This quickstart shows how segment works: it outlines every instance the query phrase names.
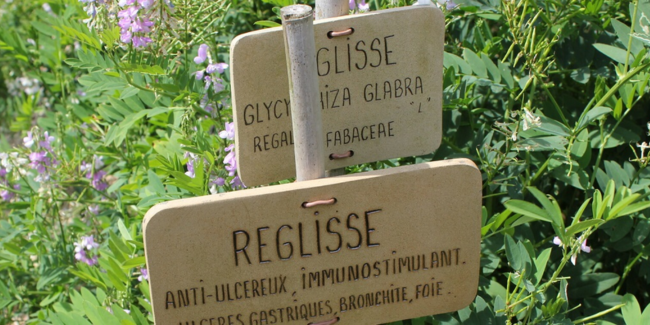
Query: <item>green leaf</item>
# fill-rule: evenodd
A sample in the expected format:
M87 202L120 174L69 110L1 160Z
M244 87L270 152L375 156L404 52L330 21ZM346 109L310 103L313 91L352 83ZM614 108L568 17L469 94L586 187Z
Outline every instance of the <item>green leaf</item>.
M596 219L589 219L591 220L586 220L572 225L566 229L566 236L569 237L582 231L590 227L599 225L600 224L604 222L604 220Z
M536 271L534 277L536 281L535 285L539 285L543 277L552 249L552 248L549 247L541 252L535 260L535 265Z
M162 67L155 65L154 66L142 65L135 64L125 63L122 69L127 72L135 72L153 75L166 75L166 74Z
M52 283L56 280L62 277L65 273L65 268L51 268L53 269L48 269L42 274L40 276L37 283L36 288L38 290L40 290L45 287Z
M571 135L571 131L566 126L559 122L553 119L544 116L540 116L541 125L534 128L536 131L540 131L549 135L556 135L560 136L567 137Z
M621 308L624 320L625 320L625 324L630 325L641 325L641 311L640 306L635 296L629 293L624 295L622 301L625 305Z
M262 0L263 2L272 4L272 5L280 7L283 7L295 4L294 1L295 0Z
M553 223L558 227L562 229L564 228L564 224L562 220L562 213L559 207L548 199L549 198L535 187L527 187L531 194L540 202L550 218L551 218Z
M606 220L608 220L616 218L620 216L619 214L624 208L628 206L633 202L637 200L640 196L640 194L635 193L625 198L614 204L614 205L610 210L605 217Z
M487 55L482 55L481 58L485 66L486 67L491 80L495 83L497 83L497 84L501 82L501 74L499 68L489 59Z
M125 241L133 240L132 236L131 235L125 225L123 221L124 220L120 218L117 222L118 228L123 239L127 240Z
M520 242L515 242L511 236L507 235L505 237L505 245L506 255L509 262L512 267L517 271L521 272L525 269L530 272L530 268L531 262L530 257L524 245Z
M469 49L465 48L463 51L463 56L469 64L473 71L475 75L481 78L488 79L487 70L482 60L478 56L478 55Z
M155 88L165 91L174 93L180 91L180 89L176 84L162 83L152 83L151 85Z
M121 325L120 321L104 307L96 307L95 310L95 314L97 317L98 322L96 323L91 319L92 320L94 325Z
M648 304L645 308L641 316L640 324L650 324L650 304Z
M627 52L620 48L605 44L599 43L592 44L596 49L616 62L623 64L625 64L626 60ZM630 54L630 62L634 60L633 54Z
M161 195L166 193L165 188L162 182L158 176L153 170L149 169L147 172L149 184L149 186L153 192Z
M509 65L500 61L498 63L499 70L503 80L506 84L508 88L513 89L514 89L515 84L511 72Z
M585 127L595 120L604 115L612 112L612 109L607 107L602 106L598 106L588 111L587 113L580 117L580 119L574 133L575 134L582 130Z
M265 20L261 20L263 21L257 21L253 24L260 26L267 27L278 27L282 25L278 23L273 21Z
M650 201L641 201L643 202L638 202L627 206L620 211L618 213L618 217L624 216L640 211L650 208Z
M44 34L51 37L54 37L58 36L58 32L49 25L39 21L32 21L31 24L35 29Z
M611 273L594 273L590 274L584 274L577 277L572 277L571 281L571 285L568 286L568 296L573 299L577 299L594 296L601 293L617 284L620 278L619 274Z
M139 256L141 257L137 257L130 259L128 259L122 263L122 268L125 269L130 269L135 267L139 267L145 265L146 259L144 256Z
M443 62L445 67L448 68L451 66L453 66L457 68L458 72L463 74L470 75L472 74L472 69L468 63L466 61L459 57L455 55L450 53L444 52L443 57Z
M520 200L508 200L504 205L510 210L515 213L518 213L531 218L542 221L553 222L550 216L543 210L537 206L529 202L524 201Z

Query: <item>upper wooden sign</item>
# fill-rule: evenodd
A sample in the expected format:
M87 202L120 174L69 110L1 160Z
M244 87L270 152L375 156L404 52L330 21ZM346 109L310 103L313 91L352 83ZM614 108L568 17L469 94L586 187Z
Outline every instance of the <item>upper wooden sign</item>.
M379 160L430 153L438 147L441 139L442 85L444 18L440 10L434 6L414 6L321 20L314 22L316 50L325 146L326 170ZM244 34L234 39L231 46L231 79L239 175L247 186L266 184L295 176L295 167L288 80L282 29L278 27ZM355 153L352 157L338 160L328 160L329 154L342 154L351 150ZM329 32L349 29L353 29L352 35L329 38Z
M156 325L279 324L289 323L305 325L339 318L339 324L362 324L383 323L462 309L474 300L478 285L480 262L481 174L470 160L458 159L370 172L161 203L152 208L144 218L144 239L154 316ZM328 199L320 205L305 207L304 203Z

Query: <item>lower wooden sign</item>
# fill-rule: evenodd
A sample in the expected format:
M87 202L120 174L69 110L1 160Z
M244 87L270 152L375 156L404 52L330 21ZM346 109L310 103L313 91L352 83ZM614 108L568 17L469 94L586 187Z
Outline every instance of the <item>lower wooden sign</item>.
M455 159L370 172L161 203L150 210L144 218L144 238L155 324L210 325L237 324L314 324L338 320L338 324L363 324L382 323L459 310L473 301L477 292L480 263L481 176L476 166L467 159Z

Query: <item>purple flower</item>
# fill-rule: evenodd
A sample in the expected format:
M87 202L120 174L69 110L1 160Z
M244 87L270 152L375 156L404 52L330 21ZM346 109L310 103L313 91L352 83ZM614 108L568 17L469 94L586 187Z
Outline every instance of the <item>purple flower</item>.
M195 178L194 159L190 158L187 163L186 165L187 167L187 172L184 173L191 178Z
M220 187L224 185L226 180L225 179L221 177L217 177L217 178L210 182L210 186L211 185L209 190L211 194L215 194L219 193L219 189L216 187Z
M48 152L44 151L40 152L32 152L29 156L29 158L31 162L29 166L32 168L37 170L39 174L44 175L48 169L45 169L51 165L51 159L47 156Z
M84 263L85 263L90 266L96 265L98 263L98 259L96 255L91 258L89 258L86 251L84 250L76 251L76 248L75 250L75 259Z
M118 3L120 7L123 7L134 4L135 2L135 0L120 0Z
M230 183L232 188L235 189L237 189L246 188L246 187L243 183L239 177L240 176L235 176L231 181Z
M203 79L204 75L204 70L201 70L196 72L196 80L200 80Z
M24 146L28 148L29 148L34 144L34 140L31 131L29 131L27 136L24 139L23 137Z
M225 125L225 130L219 132L219 137L223 139L234 140L235 136L235 127L234 122L226 122Z
M80 245L87 250L91 250L93 248L98 248L99 246L99 244L94 241L94 236L92 235L88 236L82 236Z
M133 6L126 9L122 10L118 13L118 18L123 18L121 19L128 18L132 20L136 18L138 13L139 9L134 6Z
M8 202L15 196L13 192L11 192L8 190L0 190L0 196L4 201Z
M140 268L140 272L141 274L138 278L138 279L141 283L143 280L147 280L149 279L148 270L145 268Z
M108 184L107 183L103 181L104 176L107 174L106 171L100 170L101 171L97 171L92 175L91 184L95 189L99 191L103 191L107 189L108 188ZM86 178L90 178L88 174Z
M4 168L0 168L0 177L5 177L7 173L7 170Z
M126 32L122 32L120 36L120 40L124 43L130 43L132 39L132 33L129 31L124 31Z
M138 0L138 2L143 8L148 9L152 7L154 2L154 0Z
M44 148L49 150L53 149L51 147L51 144L55 141L55 137L49 135L48 131L44 132L44 141L39 142L39 145Z
M95 155L93 156L94 160L94 165L95 169L101 169L104 165L103 161L103 157L101 156L97 156Z
M118 26L122 28L124 30L131 28L132 22L132 21L130 17L123 17L125 18L121 18L118 22Z
M349 0L349 9L351 10L355 10L356 6L356 1L354 0Z
M217 177L213 182L214 185L221 186L225 185L225 179L221 177Z
M229 176L234 176L236 172L237 168L236 154L235 153L234 148L234 144L232 144L225 148L225 152L229 152L224 159L224 164L226 164L225 169L229 172Z
M100 207L97 205L92 205L88 207L88 210L95 215L98 215L100 211Z
M150 38L142 36L134 36L132 40L133 46L136 48L141 48L147 46L149 43L154 42Z
M208 46L205 44L201 44L198 51L198 55L194 58L194 62L197 64L200 64L204 62L207 58L207 54Z
M215 72L217 72L220 74L224 72L228 67L228 64L224 63L218 63L214 64L209 64L205 70L207 73L212 74Z
M99 247L99 244L94 241L93 235L89 236L82 236L80 242L74 243L75 249L74 248L75 254L75 259L79 261L83 262L91 266L92 266L98 263L98 256L89 257L88 253L95 249Z
M135 19L131 24L132 33L133 32L140 32L147 33L151 31L150 27L154 25L154 23L147 18L142 18L144 19Z
M361 0L361 4L360 2L358 5L359 12L365 12L369 11L369 4L366 4L365 0Z
M216 78L213 80L214 84L214 91L217 93L222 91L225 89L225 85L222 84L223 80L219 78Z

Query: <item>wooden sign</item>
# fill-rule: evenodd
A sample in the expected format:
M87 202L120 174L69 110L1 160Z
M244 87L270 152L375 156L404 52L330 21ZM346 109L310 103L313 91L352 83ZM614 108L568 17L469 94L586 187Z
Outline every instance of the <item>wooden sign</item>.
M440 10L434 6L414 6L322 20L314 22L317 67L325 144L326 170L373 161L430 153L439 146L442 132L442 85L444 18ZM288 80L282 29L278 27L244 34L234 39L231 46L231 81L239 175L247 186L266 184L295 176L295 166ZM339 155L350 152L354 154L350 158L331 160L327 158L332 154ZM351 35L333 37L331 32L351 30Z
M456 159L343 176L161 203L152 208L144 218L144 238L154 317L157 325L258 324L309 324L338 319L338 324L362 324L383 323L462 309L474 300L477 291L480 263L481 173L470 160Z

